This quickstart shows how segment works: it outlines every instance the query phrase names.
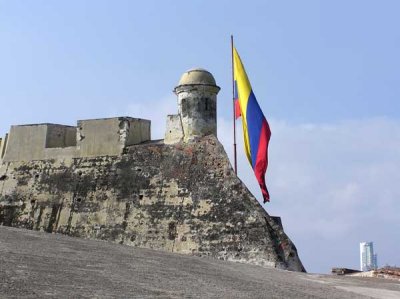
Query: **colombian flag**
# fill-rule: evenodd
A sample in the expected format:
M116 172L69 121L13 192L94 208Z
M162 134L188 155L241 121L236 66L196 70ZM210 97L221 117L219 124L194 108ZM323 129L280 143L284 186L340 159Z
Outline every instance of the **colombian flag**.
M233 48L235 92L235 114L236 118L242 116L242 123L246 155L252 167L262 192L265 204L270 198L265 182L265 174L268 164L268 146L271 134L270 127L256 99L244 68L236 49Z

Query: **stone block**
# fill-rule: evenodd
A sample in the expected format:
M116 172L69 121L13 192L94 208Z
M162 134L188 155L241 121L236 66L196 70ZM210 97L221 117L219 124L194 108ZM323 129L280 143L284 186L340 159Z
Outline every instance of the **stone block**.
M8 141L8 133L6 133L4 138L0 139L0 163L2 162L4 157Z
M46 140L46 148L63 148L72 146L76 146L76 129L78 129L74 126L56 125L48 125L47 129Z
M8 143L3 160L3 162L18 161L26 161L39 160L44 159L44 151L46 140L47 128L48 124L37 124L33 125L27 125L11 126Z
M44 123L46 124L37 124L13 126L11 127L7 143L7 147L3 147L4 155L3 162L18 161L25 161L49 159L63 157L68 158L76 156L76 151L68 147L75 148L76 142L76 127ZM64 150L66 148L70 149Z
M182 126L181 119L179 115L167 115L166 129L164 143L167 144L172 144L177 143L183 140L183 131Z
M94 119L78 121L77 138L77 145L80 157L110 156L119 155L122 153L124 148L128 145L138 144L150 140L150 120L137 119L128 117L116 117L114 118Z

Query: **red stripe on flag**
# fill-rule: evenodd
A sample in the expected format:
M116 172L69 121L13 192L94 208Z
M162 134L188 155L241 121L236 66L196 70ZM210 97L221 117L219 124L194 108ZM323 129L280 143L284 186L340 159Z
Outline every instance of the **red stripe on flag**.
M264 118L262 122L262 126L261 130L259 143L256 161L256 164L254 168L254 172L257 180L260 186L264 200L264 203L269 201L270 197L266 186L265 179L265 173L268 166L268 146L271 134L269 126L265 118Z
M235 117L236 119L240 117L241 117L241 113L239 100L237 99L234 100L235 112Z

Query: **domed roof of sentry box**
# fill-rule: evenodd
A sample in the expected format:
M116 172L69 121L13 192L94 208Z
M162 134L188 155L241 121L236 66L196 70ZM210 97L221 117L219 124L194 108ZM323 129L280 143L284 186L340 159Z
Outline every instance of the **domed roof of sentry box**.
M182 75L178 84L178 86L185 85L209 85L216 86L216 82L215 79L212 74L208 71L204 69L200 68L194 68L187 71Z

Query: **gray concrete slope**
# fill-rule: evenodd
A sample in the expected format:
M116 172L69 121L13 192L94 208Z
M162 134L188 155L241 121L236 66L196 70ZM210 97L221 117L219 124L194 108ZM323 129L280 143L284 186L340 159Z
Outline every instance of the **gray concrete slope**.
M306 274L263 267L181 255L158 251L136 248L99 241L81 239L60 235L6 227L0 227L0 298L41 298L45 297L70 298L240 298L400 298L400 282L373 278L356 278Z

